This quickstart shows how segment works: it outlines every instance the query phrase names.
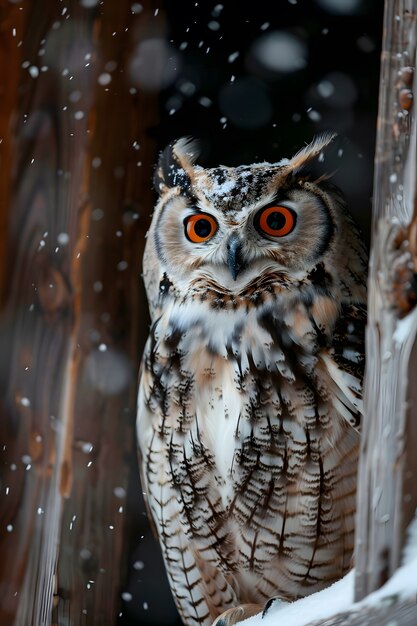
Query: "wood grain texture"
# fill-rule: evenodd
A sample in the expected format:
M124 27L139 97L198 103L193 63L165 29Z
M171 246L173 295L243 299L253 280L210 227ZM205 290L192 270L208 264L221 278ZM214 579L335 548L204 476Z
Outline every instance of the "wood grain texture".
M133 430L140 334L147 331L146 309L138 294L141 248L151 203L149 173L155 155L146 130L155 118L155 94L129 93L128 68L135 43L127 34L143 27L146 14L135 16L126 0L90 9L83 8L78 0L67 1L65 12L61 3L30 3L21 56L30 63L18 76L19 101L14 104L16 127L11 166L13 173L9 210L4 206L2 216L8 220L4 290L6 296L0 319L2 362L0 377L4 399L1 406L2 486L8 495L0 499L0 599L0 621L2 625L115 624L122 581L125 519L123 514L130 456L135 455ZM105 71L112 77L106 86L97 79ZM132 144L136 141L141 145L140 159Z
M368 299L367 363L365 393L365 415L358 483L358 511L356 541L356 599L359 600L382 585L399 566L406 528L413 517L417 506L417 489L411 478L416 476L415 447L417 443L415 389L415 338L417 326L417 311L411 306L405 311L403 303L409 301L414 275L412 270L414 254L413 225L415 219L416 175L416 105L405 104L403 91L406 87L411 93L412 69L415 65L417 1L413 0L388 0L385 4L385 13L373 203L373 230ZM401 285L398 278L409 273Z
M27 5L22 6L12 5L4 0L0 4L0 137L0 303L3 299L5 251L7 227L8 223L11 175L13 130L15 121L15 106L17 97L19 72L22 61L22 39L27 13Z

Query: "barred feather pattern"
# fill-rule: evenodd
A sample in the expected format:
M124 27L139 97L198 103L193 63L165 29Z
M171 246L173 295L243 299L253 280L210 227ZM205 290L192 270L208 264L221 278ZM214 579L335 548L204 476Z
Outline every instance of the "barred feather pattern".
M330 210L337 235L314 260L310 255L292 271L282 264L275 249L262 253L263 270L246 271L236 284L226 279L218 257L212 268L192 257L193 268L185 270L170 263L169 252L156 236L171 204L193 189L194 202L202 203L202 194L210 191L211 212L228 210L229 227L240 223L239 215L248 215L248 206L239 196L217 199L212 191L221 170L204 170L193 165L193 158L177 145L169 162L171 175L173 161L185 174L164 187L150 230L145 258L145 278L153 321L143 358L138 403L138 435L143 485L150 513L158 533L173 594L184 624L208 626L223 612L241 605L261 606L273 596L289 601L313 593L343 576L351 566L353 543L365 318L366 320L364 273L366 254L361 238L342 207L340 196L308 181L292 181L286 195L300 203L313 194ZM285 186L292 162L265 167L268 183ZM239 178L239 171L223 168L221 181ZM157 171L159 186L168 178ZM252 259L255 253L248 248L245 255ZM304 156L309 161L314 149ZM300 153L295 156L299 169Z

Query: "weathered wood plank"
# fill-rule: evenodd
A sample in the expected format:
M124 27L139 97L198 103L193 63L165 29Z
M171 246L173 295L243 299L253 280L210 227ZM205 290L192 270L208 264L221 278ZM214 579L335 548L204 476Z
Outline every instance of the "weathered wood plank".
M22 56L28 63L21 75L19 101L16 107L16 135L13 162L14 173L10 207L6 262L8 299L3 314L3 335L10 338L7 355L10 369L6 375L5 414L2 423L6 470L3 479L9 490L8 497L1 500L2 528L7 527L10 532L1 536L1 620L3 624L22 623L46 623L40 614L43 610L48 615L52 601L51 590L57 555L56 549L62 501L58 489L65 424L62 417L61 389L63 385L73 313L70 296L69 247L62 247L55 253L59 233L74 230L68 223L72 210L68 181L59 171L71 169L81 146L72 151L70 136L64 119L57 114L63 105L63 99L56 87L59 74L56 65L41 74L38 66L40 42L55 23L60 21L60 10L42 10L34 3L31 8L22 45ZM72 183L76 184L82 172L79 164L75 163ZM58 62L63 55L63 48L55 50ZM63 32L62 43L72 34Z
M417 2L413 0L386 0L374 186L372 251L370 265L364 429L358 479L358 512L356 538L356 599L359 600L383 584L399 566L406 529L417 507L417 489L411 478L417 471L414 451L417 444L417 405L415 401L415 338L417 326L416 312L413 308L415 270L413 249L415 237L411 225L416 216L414 209L416 190L416 114L411 92L416 50L416 20Z
M86 209L89 215L88 243L81 255L79 280L81 316L75 343L82 356L77 365L78 371L73 379L77 388L73 391L75 399L74 444L69 462L73 476L73 491L65 505L62 529L62 543L66 549L60 553L57 622L61 622L67 612L71 612L71 624L113 624L120 597L120 563L125 519L123 513L128 477L126 459L128 453L135 455L133 430L136 398L136 374L139 356L138 335L147 331L146 303L138 301L138 285L146 219L144 214L152 204L149 175L152 159L146 132L155 115L154 96L129 94L128 69L133 43L124 32L133 25L129 2L104 4L100 20L95 23L94 36L97 74L101 75L109 65L115 67L108 90L98 82L94 89L94 117L91 121L90 144L85 165ZM74 523L80 524L80 532L74 533ZM76 585L78 593L73 593L74 583L78 579ZM138 152L134 146L135 142L142 147Z
M5 295L2 291L4 287L5 239L7 231L10 191L12 155L12 143L15 106L17 98L18 80L22 58L22 39L27 12L27 6L12 5L8 2L2 1L0 5L0 302L2 302Z
M85 624L114 624L120 592L124 523L123 508L127 484L129 455L135 455L133 432L139 334L146 334L147 318L137 296L141 251L150 203L149 169L155 157L145 131L155 115L154 95L130 94L127 69L133 44L126 45L127 31L145 18L133 14L126 0L87 9L77 0L58 2L30 3L21 56L28 64L19 77L20 98L16 108L16 135L12 157L14 174L8 218L5 292L7 296L1 319L4 397L0 429L3 467L2 489L7 487L7 497L0 499L0 621L2 625ZM134 140L141 144L140 160L133 146ZM97 80L104 71L111 81Z

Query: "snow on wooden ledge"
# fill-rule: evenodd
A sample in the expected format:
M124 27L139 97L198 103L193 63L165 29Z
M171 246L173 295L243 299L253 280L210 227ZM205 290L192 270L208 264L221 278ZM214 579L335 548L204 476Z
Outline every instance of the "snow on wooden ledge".
M380 589L370 594L360 602L354 603L354 571L349 572L344 578L322 591L292 603L284 604L273 604L263 619L261 613L242 622L246 626L366 626L413 626L417 625L417 516L410 526L408 532L408 541L404 551L402 565Z

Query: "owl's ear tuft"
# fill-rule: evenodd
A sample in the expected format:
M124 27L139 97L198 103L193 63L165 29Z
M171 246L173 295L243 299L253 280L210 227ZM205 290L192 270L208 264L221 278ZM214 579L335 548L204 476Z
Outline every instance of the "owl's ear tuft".
M312 142L295 154L289 162L288 167L293 175L301 176L319 182L331 177L337 168L335 166L335 153L340 152L340 141L336 141L337 135L331 132L326 132L315 137Z
M157 192L162 195L172 187L179 186L186 190L191 186L193 175L193 166L200 153L198 141L189 137L185 137L172 142L162 151L155 171L154 180L154 186Z

